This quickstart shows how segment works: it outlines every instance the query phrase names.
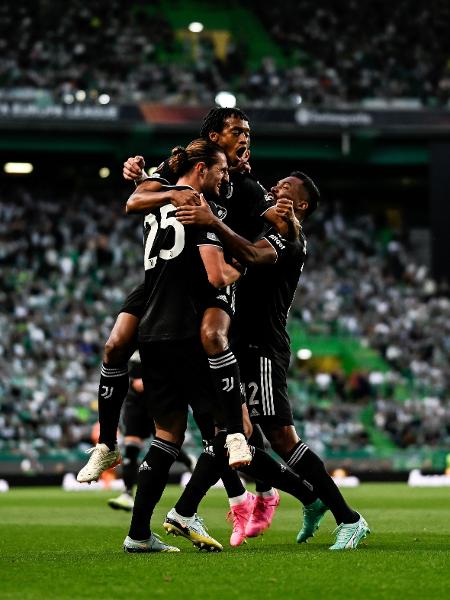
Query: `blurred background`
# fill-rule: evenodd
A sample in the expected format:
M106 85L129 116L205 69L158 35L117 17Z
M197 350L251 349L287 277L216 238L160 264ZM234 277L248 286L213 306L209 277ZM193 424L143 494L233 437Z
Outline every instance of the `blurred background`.
M97 417L96 398L102 350L123 298L142 277L141 219L124 215L124 203L133 188L122 179L122 164L128 156L143 154L148 170L159 164L176 144L186 144L197 135L202 118L214 104L241 107L252 121L252 171L266 187L295 169L305 170L318 184L322 193L322 205L306 227L309 255L290 317L292 353L289 387L297 425L307 442L324 457L330 469L340 468L363 479L406 479L411 468L441 474L450 464L450 298L450 5L445 1L329 0L239 1L161 0L21 1L4 0L0 9L0 476L12 483L58 482L66 472L75 472L84 463ZM194 427L186 440L191 452L200 452L200 439Z

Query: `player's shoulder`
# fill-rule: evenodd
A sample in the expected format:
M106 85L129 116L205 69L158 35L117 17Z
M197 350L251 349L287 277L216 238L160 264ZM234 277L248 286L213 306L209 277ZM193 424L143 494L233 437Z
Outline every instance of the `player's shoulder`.
M267 193L265 188L255 176L251 173L236 173L231 179L231 180L236 189L237 188L252 190L259 193Z

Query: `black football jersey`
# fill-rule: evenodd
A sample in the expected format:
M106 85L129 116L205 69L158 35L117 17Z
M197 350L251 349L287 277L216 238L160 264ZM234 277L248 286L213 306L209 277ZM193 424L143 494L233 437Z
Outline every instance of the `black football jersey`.
M225 210L224 221L231 229L243 237L252 241L258 238L268 228L262 218L264 214L274 203L263 186L250 174L231 173L230 182L222 188L221 198L214 201ZM176 183L176 178L171 170L167 160L160 164L151 179L159 180L163 183Z
M277 254L277 261L270 265L256 265L248 269L246 275L240 280L240 284L237 289L236 304L236 314L232 329L233 342L240 347L255 346L266 352L284 355L290 354L290 341L286 328L288 313L295 294L306 256L306 239L302 236L297 241L290 241L282 237L275 229L271 228L262 238L268 241L273 247Z
M203 299L210 289L205 268L201 259L198 247L204 245L222 246L215 234L192 227L185 227L175 218L176 208L170 204L149 212L144 219L144 249L145 293L146 299L145 310L139 324L138 337L141 342L161 340L175 340L198 336L204 305ZM163 186L179 189L186 189L188 186ZM217 214L217 208L210 202L213 211Z

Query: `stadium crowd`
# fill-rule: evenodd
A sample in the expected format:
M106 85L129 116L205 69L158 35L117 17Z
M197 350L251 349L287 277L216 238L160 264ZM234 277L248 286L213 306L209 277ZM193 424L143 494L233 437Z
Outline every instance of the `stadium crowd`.
M38 3L27 0L21 3L5 2L0 8L0 99L33 99L43 105L54 102L98 102L103 95L103 102L137 102L143 100L173 104L210 105L218 91L229 90L235 94L241 106L296 106L300 101L312 106L352 106L368 100L380 103L403 99L415 106L447 106L450 98L450 39L448 35L450 12L446 2L424 3L420 0L401 0L393 6L386 0L375 3L350 1L344 7L333 0L273 3L269 0L247 4L248 10L256 13L285 56L281 62L267 55L256 68L249 65L248 40L231 37L225 57L219 57L207 35L199 37L193 49L178 37L158 3L146 4L137 0L125 8L119 0L98 0L89 3L73 0L63 3Z
M83 449L91 444L91 427L96 418L96 398L101 353L117 311L125 295L141 279L141 220L123 216L123 203L110 194L73 192L71 196L61 198L53 188L5 187L0 194L0 326L2 333L0 340L0 448L22 453L30 449L44 453L56 448ZM368 406L374 407L374 425L400 447L440 446L450 441L450 376L446 367L450 357L450 302L446 293L440 293L424 267L416 265L406 245L394 236L382 236L369 215L345 217L339 209L325 210L316 217L309 232L309 255L291 315L293 319L300 319L309 332L331 332L356 338L380 352L390 366L388 373L331 373L310 373L292 366L290 388L295 414L309 443L317 450L356 450L371 444L361 418L361 411ZM399 402L397 388L407 382L408 394Z

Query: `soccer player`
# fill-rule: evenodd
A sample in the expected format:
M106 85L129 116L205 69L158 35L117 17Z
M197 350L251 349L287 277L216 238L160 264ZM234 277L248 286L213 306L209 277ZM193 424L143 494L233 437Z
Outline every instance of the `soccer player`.
M122 418L124 436L123 441L124 451L122 465L122 475L125 487L125 491L117 497L108 500L108 505L112 508L117 510L132 511L134 503L134 490L137 480L139 454L143 449L145 440L155 435L155 427L154 422L147 409L142 378L142 367L139 352L135 351L129 362L130 388L123 407ZM181 448L176 462L181 462L191 473L195 463L194 457L190 456Z
M186 427L188 405L202 413L214 412L215 393L212 387L206 357L200 341L200 326L205 301L210 293L210 287L223 288L234 283L240 276L239 270L225 262L221 246L214 234L201 232L192 228L185 229L175 218L175 208L169 204L151 210L144 216L145 308L139 323L138 340L143 369L144 391L147 397L147 404L155 422L156 433L149 450L139 468L137 490L129 533L124 542L124 550L130 552L171 552L179 550L163 543L150 530L151 515L165 488L170 467L179 454ZM189 187L210 197L219 195L220 185L228 176L227 159L222 150L211 142L201 139L192 141L186 149L175 148L170 163L171 168L178 176L177 187L182 190ZM196 528L199 543L203 538L210 547L222 547L203 530L200 520Z
M78 474L77 479L81 482L90 482L96 480L104 470L113 466L121 460L116 441L116 432L122 404L128 388L127 362L135 348L136 331L143 308L143 284L131 292L121 310L105 347L98 396L100 431L99 443L91 452L89 462ZM217 108L210 110L202 125L201 136L216 143L225 150L229 164L235 167L225 198L221 198L221 204L225 204L227 222L238 232L250 239L254 239L261 232L263 225L261 216L275 223L279 218L266 194L264 188L247 172L244 156L248 151L250 131L247 116L237 108L230 109ZM205 312L201 328L202 343L210 359L210 369L225 407L229 410L227 424L232 430L240 432L242 425L239 378L237 364L228 344L229 310L234 301L232 295L221 294ZM140 185L127 204L127 212L142 212L171 202L175 206L198 203L198 195L194 190L162 189L159 182L154 180L160 176L173 183L173 176L168 161L164 161L154 176ZM235 466L248 460L248 450L239 435L231 445L230 465ZM137 160L130 159L125 163L124 176L129 179L142 178L143 159L137 156ZM223 386L222 380L234 381L234 385Z
M204 203L199 207L182 207L177 212L177 219L185 225L201 225L216 233L228 251L242 263L251 266L237 290L237 312L233 327L235 334L234 345L247 394L247 402L252 421L259 424L272 447L299 477L310 484L316 499L304 507L304 524L296 539L299 543L304 542L314 534L328 507L332 512L337 524L336 540L331 549L355 548L369 532L368 525L362 516L348 506L321 460L299 437L294 426L291 408L288 400L286 380L290 357L290 341L286 329L287 315L294 297L306 253L306 243L302 231L297 239L287 237L288 232L296 229L296 220L301 224L316 208L319 196L318 189L310 178L301 172L295 172L277 183L271 191L276 201L275 209L286 224L271 229L255 244L238 235L215 217ZM178 505L184 518L196 510L197 503L186 501L182 498L166 521L169 531L173 528ZM255 510L246 527L247 536L252 537L261 527ZM193 497L198 500L199 492L193 481ZM189 484L184 495L190 496Z

